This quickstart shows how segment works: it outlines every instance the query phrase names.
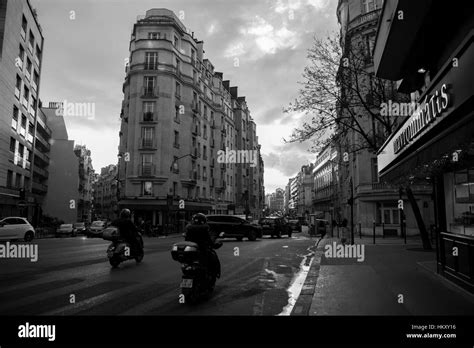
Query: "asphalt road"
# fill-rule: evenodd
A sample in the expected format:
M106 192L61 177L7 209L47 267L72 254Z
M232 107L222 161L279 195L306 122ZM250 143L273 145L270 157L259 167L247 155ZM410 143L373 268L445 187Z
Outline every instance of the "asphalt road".
M217 281L214 295L205 302L192 306L179 302L181 274L180 264L171 259L170 249L173 243L182 240L181 236L172 236L165 238L145 238L145 256L141 265L132 260L123 263L116 269L112 269L106 257L106 249L110 242L99 239L90 239L83 237L36 240L32 242L38 245L38 262L32 262L27 259L0 259L0 315L279 315L288 304L291 294L288 290L300 269L300 264L311 256L316 240L300 233L295 233L292 238L271 239L267 237L253 242L245 240L240 243L234 239L223 239L224 244L217 252L222 264L222 277Z

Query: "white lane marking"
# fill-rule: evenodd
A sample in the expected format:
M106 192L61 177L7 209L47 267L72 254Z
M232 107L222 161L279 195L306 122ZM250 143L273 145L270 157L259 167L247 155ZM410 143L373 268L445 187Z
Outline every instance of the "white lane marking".
M287 291L288 295L288 304L283 308L282 312L277 315L280 316L289 316L291 313L295 305L303 287L308 273L311 267L314 257L315 253L310 250L312 247L308 248L309 253L306 255L304 257L300 264L300 268L293 278ZM307 266L306 264L308 257L310 260Z

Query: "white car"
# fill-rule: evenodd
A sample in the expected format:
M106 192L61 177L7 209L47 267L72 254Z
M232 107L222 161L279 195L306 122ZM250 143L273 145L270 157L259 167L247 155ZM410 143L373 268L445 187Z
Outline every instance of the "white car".
M29 242L33 240L35 236L35 230L25 217L8 217L0 220L0 240L11 240L24 239L24 241Z
M56 233L56 237L59 237L63 235L70 235L75 236L75 234L73 224L61 224L59 228L57 229Z
M102 237L102 232L106 227L107 229L108 225L106 221L98 220L97 221L93 221L89 228L88 235L88 237Z

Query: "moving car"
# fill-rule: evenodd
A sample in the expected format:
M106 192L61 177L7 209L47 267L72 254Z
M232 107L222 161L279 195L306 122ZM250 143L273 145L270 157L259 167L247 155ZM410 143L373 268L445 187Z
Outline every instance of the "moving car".
M84 222L78 222L73 225L73 229L75 234L85 234L86 232L86 226Z
M271 235L272 238L276 237L280 239L282 235L287 235L290 239L292 235L292 230L288 223L287 219L280 217L267 217L260 219L259 224L262 228L262 235Z
M75 236L73 225L74 224L61 224L57 229L55 235L57 237L68 235Z
M33 240L35 236L35 230L25 217L6 217L0 221L0 240L13 240L22 239L27 242L29 242Z
M249 222L239 217L232 215L207 215L207 220L211 230L211 232L217 236L224 232L223 238L235 238L240 241L247 237L249 241L254 241L258 238L261 238L262 234L262 230L260 226Z
M92 223L89 228L87 234L88 237L102 237L102 231L109 226L107 226L107 222L100 220L99 220L92 222Z

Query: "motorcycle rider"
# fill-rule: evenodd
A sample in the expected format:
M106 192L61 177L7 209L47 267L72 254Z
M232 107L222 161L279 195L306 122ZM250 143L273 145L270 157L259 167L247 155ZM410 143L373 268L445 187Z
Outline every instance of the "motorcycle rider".
M131 246L131 250L132 254L139 253L143 252L143 248L142 239L141 239L137 228L131 220L131 214L130 210L125 208L121 210L120 214L120 218L114 221L111 225L117 227L121 238Z
M216 253L213 247L216 237L211 235L210 228L207 223L207 219L205 215L200 213L193 215L191 223L186 226L185 241L189 241L198 244L199 248L204 252L204 257L208 264L212 266L217 277L220 278L220 273L221 267L220 262Z

